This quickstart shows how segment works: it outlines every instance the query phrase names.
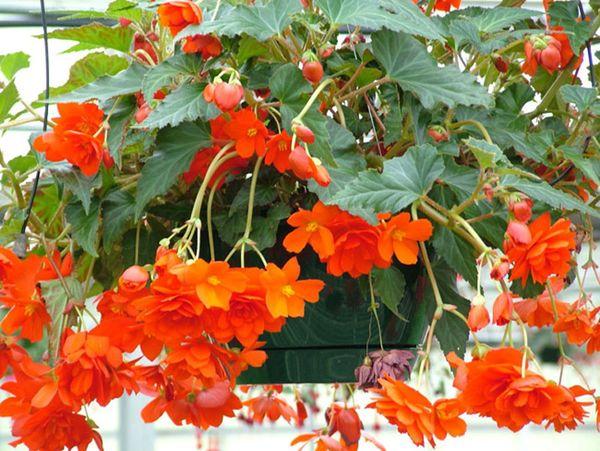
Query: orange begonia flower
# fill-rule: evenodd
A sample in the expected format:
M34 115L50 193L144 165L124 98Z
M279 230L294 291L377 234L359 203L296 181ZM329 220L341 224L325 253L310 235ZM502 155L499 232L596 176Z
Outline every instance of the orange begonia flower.
M203 59L208 59L211 57L216 57L220 55L223 49L220 40L215 36L207 34L207 35L199 34L186 38L182 46L182 50L186 53L200 53Z
M435 4L434 5L434 10L449 12L453 6L456 9L460 8L461 2L463 0L436 0Z
M546 289L543 293L536 298L530 299L525 299L514 303L514 309L522 320L531 327L543 327L553 325L555 321L554 312L551 296ZM563 316L569 309L569 304L559 300L555 299L556 310L559 317ZM551 281L554 296L562 289L564 284L562 279L554 277Z
M571 222L567 219L562 218L551 224L550 213L544 213L529 225L532 239L529 243L517 243L510 238L504 243L504 251L513 264L513 268L510 279L514 280L519 279L525 284L529 276L536 282L543 283L553 274L563 278L570 269L571 252L575 247L575 233L570 230Z
M358 444L361 437L361 433L363 426L355 407L342 406L334 403L326 410L326 417L329 428L330 435L339 432L344 444L350 446Z
M288 252L300 253L308 243L318 255L321 260L324 260L335 252L333 235L328 226L342 211L336 206L328 206L319 201L309 210L300 209L289 217L287 221L289 225L296 228L287 235L283 241L283 245Z
M426 241L432 236L433 228L428 219L421 219L410 221L410 213L400 213L385 223L378 245L379 252L384 259L391 260L393 253L401 264L411 265L416 263L419 251L418 242Z
M502 292L496 299L493 306L493 323L500 326L508 324L512 320L514 308L513 303L513 299L515 296L510 293L506 292Z
M565 332L569 344L582 345L594 335L595 317L600 310L600 306L588 311L585 307L580 305L578 300L570 306L569 310L558 319L554 325L553 331L557 333Z
M251 346L255 344L262 333L266 331L271 332L279 332L285 321L284 317L274 318L268 311L265 300L266 294L264 287L260 284L260 275L264 272L257 268L246 268L244 272L248 279L248 283L243 293L234 293L230 301L230 307L227 311L215 308L208 310L205 315L205 323L207 331L213 338L222 343L227 343L235 338L244 346Z
M490 316L488 311L484 304L477 304L473 303L468 314L467 323L471 331L476 332L482 329L487 326L490 322Z
M272 263L268 264L264 273L260 275L260 280L266 291L266 304L269 311L274 318L283 317L302 317L304 314L304 302L316 303L319 299L319 292L324 288L324 281L313 279L299 281L300 269L297 259L293 256L281 269Z
M464 435L466 431L466 422L460 417L465 411L464 407L458 399L452 398L454 399L437 399L433 405L434 427L434 433L437 438L441 440L445 439L448 434L454 437L456 437Z
M419 446L423 446L425 437L431 445L435 446L434 437L435 429L433 407L430 401L420 393L401 381L387 377L379 379L382 388L372 388L368 390L377 395L373 402L366 407L375 408L378 413L385 417L389 422L397 427L399 432L408 434L412 441Z
M547 418L546 429L552 425L557 432L561 432L566 429L574 430L580 424L582 424L584 419L588 414L585 407L592 405L592 402L581 402L576 399L581 396L593 396L593 391L586 390L580 386L573 386L569 388L561 385L556 385L554 390L556 399L558 405L558 409L554 416Z
M56 124L53 130L47 132L37 137L33 144L34 149L44 153L48 160L53 162L65 160L81 169L82 173L87 176L95 175L98 171L104 155L104 134L102 130L104 113L95 104L87 103L82 104L72 103L59 103L57 107L60 116L52 119Z
M600 351L600 322L597 322L593 328L593 330L586 347L586 354L592 354Z
M250 416L255 423L262 424L266 416L270 422L274 422L281 418L285 419L290 424L292 420L297 421L297 415L295 410L285 400L281 398L275 393L271 392L250 399L243 402L243 405L248 407Z
M198 259L190 265L184 264L171 268L171 272L177 275L180 281L185 285L193 287L198 297L206 307L210 308L215 307L228 310L231 297L233 293L240 293L244 291L246 287L247 279L243 272L231 268L227 262L219 261L215 261L207 262L202 259Z
M280 133L272 136L268 141L266 145L267 149L265 156L265 164L272 165L281 173L283 173L291 169L289 161L289 157L291 150L292 137L284 130Z
M164 3L159 6L157 11L161 25L169 28L171 35L175 36L177 34L186 27L193 24L200 24L203 18L202 11L198 5L193 0L181 0L179 1L172 1Z
M249 158L255 154L261 156L265 154L266 150L266 141L269 133L265 125L256 115L252 109L248 108L244 108L236 112L230 112L231 119L224 126L224 131L230 139L235 140L235 149L239 156L243 158Z

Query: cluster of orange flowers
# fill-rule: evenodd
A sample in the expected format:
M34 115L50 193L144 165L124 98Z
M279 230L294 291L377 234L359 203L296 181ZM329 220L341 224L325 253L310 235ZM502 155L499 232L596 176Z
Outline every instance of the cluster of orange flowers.
M311 210L300 209L288 218L288 224L296 228L285 237L283 245L289 252L300 253L308 244L316 252L322 262L326 262L328 273L338 276L346 273L353 277L369 274L373 267L386 268L390 266L394 255L400 263L408 265L416 264L419 252L418 243L428 240L433 230L431 223L426 219L418 219L411 222L409 213L400 213L393 217L389 215L380 215L378 224L374 226L359 217L342 210L334 205L326 205L318 201Z

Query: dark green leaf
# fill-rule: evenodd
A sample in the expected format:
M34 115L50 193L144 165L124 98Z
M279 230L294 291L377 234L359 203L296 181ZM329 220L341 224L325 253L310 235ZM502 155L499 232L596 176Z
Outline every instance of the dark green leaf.
M256 187L253 206L257 207L261 207L269 204L277 198L277 189L271 185L259 185ZM251 180L246 180L234 198L230 207L229 216L233 216L238 210L246 210L248 205Z
M153 99L154 94L160 89L170 85L178 78L183 75L189 78L197 76L201 70L202 64L202 60L197 54L178 54L168 59L160 64L150 68L146 73L142 82L142 92L146 101L149 102Z
M104 101L116 96L135 93L139 91L141 86L141 82L147 70L144 66L137 64L133 64L128 68L120 72L113 76L108 76L102 77L93 82L66 94L51 98L50 101L54 103L61 102L84 102L94 98L100 101Z
M373 284L375 293L381 300L386 307L402 320L406 321L406 319L400 312L399 306L403 299L406 283L403 272L393 266L386 269L373 269Z
M109 107L113 110L109 120L109 127L107 135L107 144L110 154L119 168L121 165L121 150L124 145L128 130L137 108L135 97L134 96L117 98L118 103L116 106L112 105Z
M199 119L206 121L217 117L221 112L214 104L206 102L203 96L202 86L197 84L186 84L169 94L148 117L139 127L152 129L157 128L163 128L169 125L176 126L185 121L193 121Z
M582 148L570 146L561 146L559 149L563 152L564 156L570 160L586 177L594 181L595 183L600 185L600 160L597 158L587 158L582 154L581 149Z
M343 209L362 208L372 208L377 212L388 212L395 213L405 208L430 190L433 183L444 172L444 163L433 146L426 144L410 148L402 157L393 158L384 163L384 168L382 173L370 170L361 172L357 178L334 196L333 201Z
M67 52L104 48L116 50L125 53L129 53L135 31L130 27L111 27L97 23L92 23L77 27L73 27L55 30L47 34L49 38L73 41L80 43L65 51Z
M116 243L127 229L127 227L135 215L135 200L133 196L126 191L117 190L109 193L104 200L102 204L103 222L103 246L109 250L115 242Z
M432 243L437 253L445 260L449 267L453 268L467 281L475 288L477 285L477 270L476 257L473 253L473 248L460 237L445 227L436 227L433 237Z
M23 52L17 52L8 54L4 55L0 55L0 70L7 80L13 79L16 73L21 70L29 67L29 56Z
M249 6L239 5L214 20L206 20L200 25L189 26L177 35L177 39L199 34L216 33L221 36L233 36L245 33L263 42L273 36L281 33L291 22L291 16L302 9L300 2L295 0L272 0L271 2Z
M449 312L444 312L437 324L434 333L444 354L454 351L459 357L463 357L465 353L469 332L467 325L459 318L455 315ZM438 261L434 263L433 268L439 290L444 304L455 305L460 313L467 317L470 307L470 303L458 293L456 285L456 274L446 265ZM436 304L431 285L432 284L428 281L425 291L425 301L428 308L429 316L432 319L436 308Z
M68 223L72 225L72 229L71 234L75 240L81 247L86 252L94 257L98 256L96 249L98 242L98 232L100 224L100 201L95 197L90 204L89 213L86 213L81 201L72 201L65 207L65 212Z
M188 169L196 153L201 149L211 145L210 131L206 124L200 125L193 123L184 123L176 127L170 127L160 131L157 136L157 150L146 162L141 172L141 177L138 182L136 201L136 217L140 216L146 204L155 197L163 194L176 182L178 177Z
M278 228L281 221L286 219L291 215L291 210L289 206L285 204L277 204L270 208L266 216L259 216L254 219L250 238L255 241L256 245L259 250L267 249L273 247L276 242Z
M289 63L278 68L272 75L269 82L269 88L273 96L284 103L291 103L296 102L302 98L303 94L310 94L313 89L303 76L301 71L296 65Z
M367 27L373 30L379 30L385 28L395 31L400 31L433 39L442 39L441 34L435 23L425 16L411 0L316 0L316 4L334 25L351 25Z
M437 102L442 103L452 108L458 105L475 105L490 106L491 98L486 89L477 83L475 78L470 74L462 72L455 66L438 67L437 63L427 52L425 46L407 34L390 32L386 30L374 34L372 43L374 55L382 64L391 78L399 84L402 89L414 93L419 99L425 108L432 108Z
M55 174L64 185L66 189L75 195L80 201L86 215L90 213L90 208L93 191L93 189L100 187L102 183L101 177L97 175L90 177L86 176L79 170L74 168L69 171L64 172L62 171Z

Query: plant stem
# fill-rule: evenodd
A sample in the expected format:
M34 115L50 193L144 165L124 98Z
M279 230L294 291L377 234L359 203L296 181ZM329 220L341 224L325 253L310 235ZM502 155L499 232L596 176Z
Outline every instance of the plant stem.
M338 98L338 102L342 102L351 98L359 96L373 88L378 86L392 81L392 79L387 76L382 78L374 81L362 87L357 90L351 92Z
M369 283L370 295L370 308L375 318L378 330L379 341L380 347L383 352L384 349L382 331L380 322L377 310L378 306L375 299L373 283L372 278L372 272L369 272L368 279Z
M481 122L470 119L459 121L454 123L450 124L450 128L455 129L459 128L466 125L471 125L476 127L480 131L484 138L489 144L493 144L491 137L486 129Z
M214 261L215 259L215 250L213 233L212 220L212 206L214 198L217 188L221 182L228 173L223 173L216 179L210 191L207 203L207 229L208 233L209 245L211 260Z
M315 90L309 99L304 107L296 117L292 121L292 123L297 122L302 122L302 119L309 110L325 87L330 84L334 82L334 79L329 78L320 83L320 84Z

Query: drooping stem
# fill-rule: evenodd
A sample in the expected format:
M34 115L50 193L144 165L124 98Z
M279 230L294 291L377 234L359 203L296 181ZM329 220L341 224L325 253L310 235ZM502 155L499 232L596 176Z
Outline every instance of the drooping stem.
M304 117L316 100L320 94L324 89L328 85L334 82L334 78L329 78L320 83L320 84L315 90L309 99L304 107L296 117L292 121L292 123L297 122L301 122L303 117Z
M251 181L249 195L248 205L246 219L246 224L241 244L241 255L242 265L243 267L245 248L245 244L248 240L251 232L254 206L254 202L259 171L264 157L259 157L256 162L254 168Z
M371 271L368 276L369 285L370 293L370 309L375 319L378 331L379 342L382 352L384 349L382 331L381 325L378 314L377 310L378 306L375 299L374 289L373 285L372 276Z
M223 173L216 179L210 191L207 203L207 228L211 260L215 261L215 251L213 230L212 221L212 206L214 198L217 188L220 184L222 180L226 177L227 173Z
M450 128L457 129L466 125L471 125L477 128L483 136L486 141L490 144L494 144L489 133L485 127L481 122L470 119L466 120L458 121L450 124Z

